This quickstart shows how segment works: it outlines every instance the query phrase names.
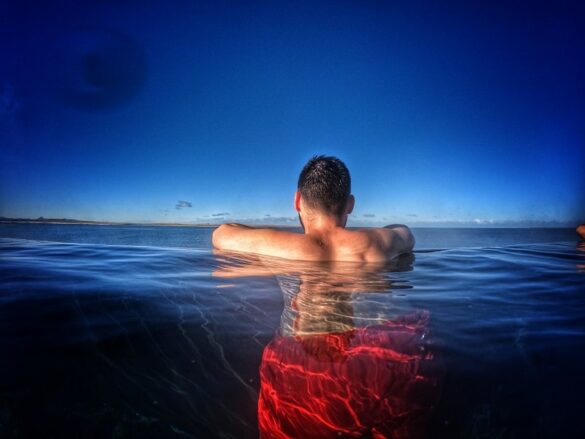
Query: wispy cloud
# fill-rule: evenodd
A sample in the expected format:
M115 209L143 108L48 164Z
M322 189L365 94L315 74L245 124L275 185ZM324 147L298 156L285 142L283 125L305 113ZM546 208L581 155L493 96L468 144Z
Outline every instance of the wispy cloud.
M180 200L176 203L175 209L180 210L184 208L190 208L192 207L192 203L188 201Z
M407 214L408 217L412 217L416 218L419 216L416 214Z
M375 214L371 213L366 213L368 214L363 214L363 217L368 218L375 218L376 216Z
M213 217L219 217L228 216L231 214L228 212L222 212L218 213L214 213L210 215Z
M494 220L492 219L485 219L475 218L472 222L479 225L494 224Z

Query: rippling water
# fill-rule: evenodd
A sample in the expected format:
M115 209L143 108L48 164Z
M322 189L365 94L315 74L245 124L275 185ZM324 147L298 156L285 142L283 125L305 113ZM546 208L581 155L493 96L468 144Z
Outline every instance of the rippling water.
M482 245L481 236L470 247L455 247L435 239L411 256L384 265L307 264L212 253L208 246L210 230L177 229L151 230L160 246L119 245L145 243L141 230L123 229L93 244L46 242L56 234L72 234L72 225L51 234L0 238L0 437L259 437L411 437L557 437L581 431L585 384L582 369L585 356L585 247L567 234L560 241L553 231L547 243L497 245L493 239L511 240L493 231L492 242ZM182 238L191 240L196 248L173 248ZM14 236L14 229L3 228L3 236Z

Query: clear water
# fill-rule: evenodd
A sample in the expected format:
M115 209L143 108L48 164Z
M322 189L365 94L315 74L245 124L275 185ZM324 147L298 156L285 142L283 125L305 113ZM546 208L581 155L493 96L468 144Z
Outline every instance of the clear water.
M585 247L570 230L427 229L415 230L418 246L414 256L383 265L304 264L213 253L209 248L211 229L52 225L1 225L0 230L0 437L259 437L415 437L546 437L573 436L582 429L580 418L585 409L583 365L585 357Z

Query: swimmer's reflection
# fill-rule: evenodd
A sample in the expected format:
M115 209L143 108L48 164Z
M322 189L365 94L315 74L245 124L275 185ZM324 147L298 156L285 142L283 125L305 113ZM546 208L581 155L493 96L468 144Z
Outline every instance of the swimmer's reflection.
M373 317L354 312L355 298L368 293L392 292L395 287L409 287L403 284L393 285L388 272L411 270L412 256L388 264L328 263L324 264L283 262L275 260L264 260L264 264L239 261L238 265L225 266L214 274L226 277L276 275L284 295L284 308L279 329L264 350L260 367L261 386L258 407L258 419L261 436L267 438L388 437L423 437L426 420L437 394L437 382L429 373L432 354L426 349L429 313L421 310L399 315L392 306L381 302Z
M577 243L577 247L576 247L578 252L582 252L585 253L585 241L582 241ZM585 271L585 263L578 263L576 266L579 272L580 271Z

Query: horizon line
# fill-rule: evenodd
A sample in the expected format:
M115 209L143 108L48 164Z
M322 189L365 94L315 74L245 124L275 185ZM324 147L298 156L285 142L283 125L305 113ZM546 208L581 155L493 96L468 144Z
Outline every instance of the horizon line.
M216 227L225 223L237 223L259 225L269 227L287 227L296 228L301 227L296 217L235 218L217 218L205 221L200 219L180 222L173 221L169 222L156 220L129 220L125 221L80 219L68 218L46 218L41 216L36 218L17 218L0 216L0 223L11 224L65 224L110 225L180 226L185 227ZM454 228L458 227L467 228L574 228L583 222L575 221L543 220L486 220L466 220L408 221L408 227L421 227ZM392 224L374 220L365 220L354 219L349 227L381 227Z

